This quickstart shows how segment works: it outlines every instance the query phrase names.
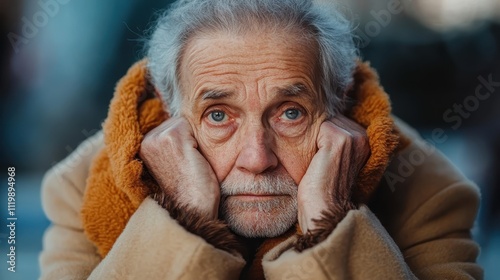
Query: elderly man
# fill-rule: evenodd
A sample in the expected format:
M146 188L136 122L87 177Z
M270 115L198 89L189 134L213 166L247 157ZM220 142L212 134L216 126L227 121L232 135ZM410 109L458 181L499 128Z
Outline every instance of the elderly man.
M349 23L339 12L334 2L293 0L180 0L160 18L149 43L147 59L136 64L118 84L103 131L85 142L77 151L47 174L43 188L44 208L53 225L47 230L40 259L43 279L360 279L449 279L482 278L482 270L475 262L479 249L470 236L479 201L477 188L463 177L443 156L428 146L407 126L391 117L389 102L370 66L358 61ZM409 163L413 172L401 173Z

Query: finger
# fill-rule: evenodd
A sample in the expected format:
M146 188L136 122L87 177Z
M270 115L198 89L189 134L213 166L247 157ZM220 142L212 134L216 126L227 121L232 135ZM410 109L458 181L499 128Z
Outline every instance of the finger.
M353 177L353 174L357 174L364 165L368 159L370 154L370 150L368 138L364 129L358 124L344 116L340 116L328 122L332 125L327 125L324 127L330 127L331 134L336 133L334 137L336 143L343 143L343 152L345 156L344 159L344 164L353 164L352 168L350 168L349 177Z
M339 115L338 118L334 118L331 122L349 132L352 136L355 145L352 146L356 148L356 149L369 147L368 142L366 131L362 126L352 120L351 120L344 116Z
M183 117L175 117L168 123L166 123L167 126L165 132L167 134L174 138L174 141L177 141L179 145L185 148L191 148L198 149L198 144L195 139L193 129L191 125L188 120Z
M317 140L318 149L325 148L331 150L337 146L342 144L348 139L352 137L352 134L347 130L342 127L337 125L330 121L325 121L321 125Z
M348 131L352 131L359 132L363 134L365 133L366 129L359 124L353 120L346 117L347 116L341 115L339 114L330 120L330 121Z

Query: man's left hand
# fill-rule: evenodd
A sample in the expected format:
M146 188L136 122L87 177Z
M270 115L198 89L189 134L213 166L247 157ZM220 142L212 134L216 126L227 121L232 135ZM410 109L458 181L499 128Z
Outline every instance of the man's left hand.
M344 203L351 200L352 188L359 172L365 164L370 154L370 149L365 130L358 124L344 116L340 115L330 120L328 120L322 123L317 138L317 146L318 150L310 164L298 187L298 215L299 223L303 233L316 228L313 219L317 219L321 218L321 213L325 210L331 209L336 203Z

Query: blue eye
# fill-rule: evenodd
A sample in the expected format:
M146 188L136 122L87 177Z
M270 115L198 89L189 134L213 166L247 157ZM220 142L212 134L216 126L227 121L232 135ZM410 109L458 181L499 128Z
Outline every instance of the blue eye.
M217 122L221 122L225 120L226 118L226 114L222 111L212 111L209 116L212 121Z
M300 110L296 109L288 109L284 112L284 116L288 119L291 120L295 120L299 118L302 114Z

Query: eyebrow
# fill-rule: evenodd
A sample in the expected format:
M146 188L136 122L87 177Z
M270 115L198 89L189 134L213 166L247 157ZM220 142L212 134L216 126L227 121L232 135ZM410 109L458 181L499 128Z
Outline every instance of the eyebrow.
M209 90L204 91L199 95L199 99L204 100L213 99L211 100L216 100L226 98L232 95L233 93L229 91L219 90L211 89Z
M313 94L310 91L307 86L301 83L297 83L295 84L283 87L279 87L276 91L278 96L293 97L297 97L304 94L308 97L312 97ZM233 91L229 91L214 89L207 89L209 90L202 91L199 95L197 99L206 100L218 100L222 99L227 98L233 95Z
M303 94L307 96L312 97L312 94L308 88L308 87L301 83L297 83L289 86L278 88L278 90L277 91L279 95L288 96L286 97L299 96Z

